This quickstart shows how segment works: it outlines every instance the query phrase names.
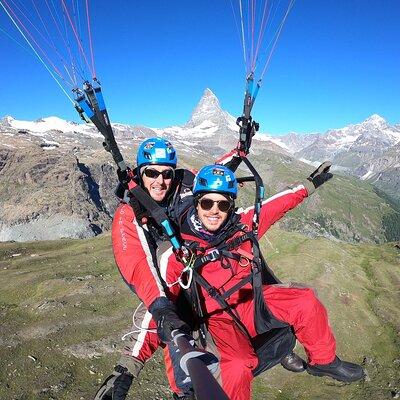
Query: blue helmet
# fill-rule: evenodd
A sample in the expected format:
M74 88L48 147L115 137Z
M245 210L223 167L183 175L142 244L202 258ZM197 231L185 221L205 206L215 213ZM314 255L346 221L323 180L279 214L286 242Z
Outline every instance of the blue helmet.
M231 196L234 200L237 196L237 181L233 172L228 168L222 165L215 164L203 167L197 174L194 181L193 194L196 195L207 192L207 193L211 192L225 194Z
M137 167L141 167L147 165L153 164L162 165L167 165L175 168L177 163L177 159L176 152L171 143L163 138L154 137L148 139L141 143L138 149L137 156Z

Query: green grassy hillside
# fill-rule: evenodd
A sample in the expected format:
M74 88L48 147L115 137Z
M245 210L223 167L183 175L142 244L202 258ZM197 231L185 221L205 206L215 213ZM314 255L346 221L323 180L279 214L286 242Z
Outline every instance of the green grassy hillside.
M138 302L125 285L114 265L109 236L105 235L93 239L27 243L0 243L0 314L2 323L0 329L0 399L61 399L91 399L98 385L110 371L118 357L119 339L130 327L132 311ZM316 287L320 297L327 306L338 341L338 352L343 358L363 363L368 373L367 381L346 386L326 378L321 379L304 374L295 375L284 370L279 366L261 375L255 382L254 399L387 399L398 396L400 376L400 344L398 334L400 330L399 292L400 280L400 252L393 244L380 245L351 245L322 239L313 240L296 233L289 233L273 228L263 245L271 266L284 281L308 282ZM160 353L146 366L140 379L131 390L130 399L169 399Z

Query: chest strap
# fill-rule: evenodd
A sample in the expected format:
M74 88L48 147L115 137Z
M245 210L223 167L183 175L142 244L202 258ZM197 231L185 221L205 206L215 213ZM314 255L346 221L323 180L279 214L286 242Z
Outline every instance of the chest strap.
M203 277L195 270L193 272L193 277L195 284L197 283L206 290L210 297L212 297L218 303L222 310L228 313L241 331L250 339L251 339L250 335L245 326L241 321L239 316L236 310L232 310L231 306L227 302L214 286L213 286Z

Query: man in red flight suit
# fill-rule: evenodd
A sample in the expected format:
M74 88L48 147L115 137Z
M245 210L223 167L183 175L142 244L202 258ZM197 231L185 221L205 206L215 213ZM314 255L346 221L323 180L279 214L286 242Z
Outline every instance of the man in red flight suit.
M255 302L252 285L246 279L252 272L254 251L250 240L238 241L239 237L250 231L254 215L254 208L234 212L234 200L237 194L237 184L234 174L224 166L213 165L204 168L197 174L194 185L195 205L190 208L182 220L180 230L182 238L188 243L197 242L197 259L208 256L210 261L198 265L198 272L215 290L221 296L226 295L226 300L232 312L228 313L210 290L202 286L199 295L208 328L219 352L223 388L229 397L236 400L249 400L251 395L252 370L256 367L258 361L251 342L261 332L257 331L255 317ZM308 357L307 372L317 376L325 375L341 381L350 382L363 378L363 369L358 365L340 360L336 355L336 342L328 321L327 312L311 288L297 287L286 287L282 285L263 285L261 290L269 318L279 323L292 326L298 340L304 347ZM304 184L300 184L278 194L263 202L260 212L257 239L261 238L270 226L283 217L285 213L299 204L319 186L333 176L323 167L314 172ZM170 287L170 296L178 295L180 289L180 285L173 285L182 274L183 267L170 249L158 256L161 274ZM158 321L160 336L167 337L173 328L163 323L162 314L153 311L153 317ZM234 321L233 314L237 316L248 332L243 332ZM239 244L235 247L230 248L233 238ZM219 243L218 247L212 247L209 243ZM233 291L229 290L240 285L239 290Z
M131 332L127 336L127 344L113 374L108 377L96 394L95 400L121 400L125 399L133 379L138 376L144 364L153 354L161 343L155 330L156 326L150 313L146 310L154 299L166 296L163 283L160 278L155 258L155 250L159 243L165 239L162 232L151 219L140 204L132 198L125 197L115 213L112 228L112 243L117 266L124 280L143 302L144 306L140 307L135 314L135 322ZM169 141L156 137L145 140L139 147L137 155L136 183L143 187L150 197L166 211L168 207L177 208L187 194L191 195L191 189L194 175L190 171L176 169L177 159L176 152ZM174 351L173 345L164 346L164 351L167 367L167 373L171 387L175 393L174 398L191 399L191 385L182 382L187 377L178 367L174 371L171 355ZM178 328L185 325L175 313L174 326ZM176 380L183 384L178 388ZM179 373L183 376L174 376Z

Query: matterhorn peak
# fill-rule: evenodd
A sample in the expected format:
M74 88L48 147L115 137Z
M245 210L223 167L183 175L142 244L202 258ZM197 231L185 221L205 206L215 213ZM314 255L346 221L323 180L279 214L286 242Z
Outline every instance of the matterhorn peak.
M208 112L212 109L215 110L222 111L220 105L219 101L215 94L208 88L207 87L204 91L202 96L199 102L195 108L192 114L192 118L194 113L199 112Z
M198 126L207 121L213 124L219 124L226 120L226 113L221 109L219 101L215 94L208 88L206 88L199 102L193 111L190 120L187 122L186 127L193 127Z
M203 91L202 99L213 99L217 101L218 103L218 100L216 96L211 89L207 88Z

